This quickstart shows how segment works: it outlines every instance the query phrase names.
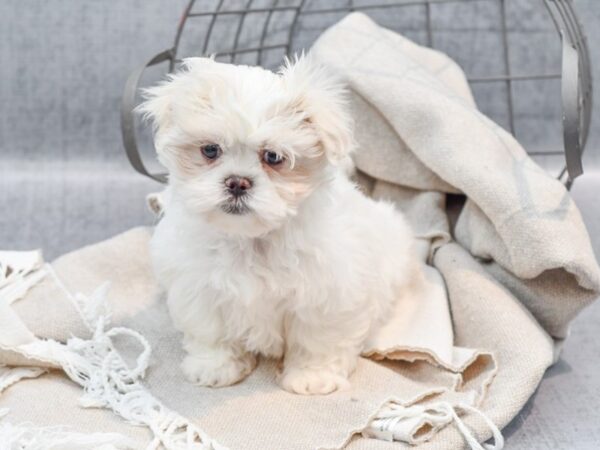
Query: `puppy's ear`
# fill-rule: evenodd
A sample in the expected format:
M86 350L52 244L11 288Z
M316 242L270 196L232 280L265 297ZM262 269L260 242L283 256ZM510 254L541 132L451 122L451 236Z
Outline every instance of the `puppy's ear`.
M166 80L153 87L142 90L144 101L136 107L135 111L143 116L144 119L152 123L156 135L169 128L173 122L173 105L180 101L180 96L185 96L190 94L190 88L195 87L191 84L198 74L212 70L216 64L213 58L186 58L183 61L181 70L174 74L169 74Z
M327 157L332 163L338 163L346 159L354 149L354 142L352 130L352 121L348 110L347 99L347 93L343 82L329 70L321 64L317 62L313 56L303 54L292 59L286 59L286 63L279 71L285 86L292 96L291 105L294 109L300 109L306 116L306 121L316 129Z
M171 103L170 99L171 95L174 90L172 85L173 79L169 75L169 79L153 87L142 90L144 101L136 107L135 111L143 116L144 120L151 123L156 134L160 131L165 130L171 122Z

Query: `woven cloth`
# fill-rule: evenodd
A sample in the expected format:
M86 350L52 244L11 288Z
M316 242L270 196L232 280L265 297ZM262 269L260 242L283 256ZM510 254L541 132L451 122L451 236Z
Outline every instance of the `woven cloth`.
M0 392L0 433L15 435L16 425L26 421L38 427L58 425L95 437L79 449L107 443L115 448L144 448L152 442L165 448L298 449L318 448L391 449L410 443L433 449L475 448L495 431L488 419L501 428L517 414L554 360L558 345L567 335L569 322L580 310L596 298L600 289L600 275L581 216L564 187L533 163L514 138L477 111L462 70L445 55L418 45L377 25L360 13L351 14L324 33L311 52L350 86L358 146L355 161L362 186L369 195L394 201L406 214L420 240L429 282L427 289L399 303L397 314L369 340L351 381L351 390L326 396L304 397L283 392L276 383L277 361L262 360L249 378L234 386L215 390L187 384L177 364L183 357L179 336L170 323L163 294L152 276L147 247L151 230L140 228L64 256L47 267L36 254L0 254L0 365ZM455 221L448 218L446 203L447 194L464 194L467 200ZM63 369L72 381L53 368Z

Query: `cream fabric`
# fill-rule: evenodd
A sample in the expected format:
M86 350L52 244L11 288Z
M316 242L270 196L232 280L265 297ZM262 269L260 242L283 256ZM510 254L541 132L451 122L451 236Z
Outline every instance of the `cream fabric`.
M351 390L321 397L303 397L286 393L275 384L276 362L264 360L243 383L224 389L202 388L185 383L177 363L183 358L178 334L170 323L162 294L151 274L147 249L150 230L140 228L57 259L48 274L12 305L0 304L0 350L0 363L18 366L61 366L54 361L26 358L20 345L42 338L65 342L73 335L86 339L93 337L86 317L102 317L101 298L106 293L114 325L131 328L147 338L153 351L144 383L148 391L224 446L234 449L297 449L320 448L382 449L402 447L401 443L361 437L360 432L419 443L420 448L449 449L465 447L465 426L481 442L492 434L483 417L469 408L475 405L500 428L514 417L535 389L554 356L554 339L564 339L570 320L599 293L600 273L580 216L564 187L536 166L512 137L478 112L461 70L443 54L421 47L377 25L362 14L353 13L325 33L313 47L314 55L338 72L351 88L358 146L356 162L365 191L376 198L390 199L405 211L420 240L422 257L429 262L427 287L400 300L397 315L370 340L354 374ZM14 384L0 396L0 408L10 409L4 420L14 423L31 420L37 425L65 424L80 432L117 432L135 439L135 448L144 448L152 436L145 428L129 426L107 410L80 410L76 403L78 389L55 370L48 375ZM423 418L427 408L442 412L449 419L431 432L409 424L413 417ZM446 193L464 193L468 199L455 224L445 211ZM133 361L140 351L137 343L124 339L114 343L127 361ZM373 425L393 409L402 420L397 427L376 429ZM97 289L107 280L111 281L110 291ZM456 411L465 413L458 422Z
M28 315L28 329L34 336L66 341L74 331L82 338L91 338L91 332L82 318L84 305L77 306L62 290L61 283L70 292L93 293L107 279L112 279L108 298L112 310L111 319L114 324L134 329L147 338L153 350L152 362L144 383L157 398L164 399L167 406L195 422L210 436L229 448L293 449L316 448L339 448L356 432L363 430L371 418L390 400L407 405L433 394L450 392L463 401L473 405L496 372L491 355L453 346L452 330L444 287L436 270L430 267L431 282L424 297L429 303L420 308L409 298L403 299L405 307L399 317L408 324L400 329L407 335L404 343L386 326L370 343L369 352L411 360L428 360L432 362L394 362L376 363L362 358L352 380L353 390L321 397L302 397L282 391L275 382L277 362L263 360L247 380L233 387L221 389L200 388L186 383L178 366L183 355L179 334L172 328L163 297L151 273L147 248L150 230L135 229L110 240L61 257L52 265L59 281L48 275L21 300L15 303L13 313ZM18 398L12 396L22 385L15 385L0 398L0 405L10 409L9 419L16 424L30 415L31 404L23 400L23 390ZM36 317L30 312L42 304L55 307L64 312L64 319L50 324L40 315ZM132 361L140 350L136 344L124 341L118 347L124 356ZM424 333L414 334L408 330L425 322L434 321L439 334ZM114 417L95 420L96 431L106 432L114 429ZM48 384L49 391L56 390L56 377L36 379L36 384ZM47 302L45 292L53 293L53 303ZM462 376L467 367L475 380ZM418 427L410 425L407 432L410 437ZM66 425L73 415L69 412L64 414ZM41 401L32 396L31 403ZM447 366L449 370L441 369L437 365ZM38 419L45 425L48 419ZM230 427L233 419L237 427Z
M444 54L417 45L399 35L379 27L362 13L353 13L324 33L311 50L325 64L331 67L351 88L359 146L356 161L359 170L378 180L372 188L374 194L405 202L408 195L393 193L388 186L382 196L378 191L382 181L392 183L399 193L407 187L422 190L466 194L467 201L454 230L456 240L476 257L529 307L553 337L564 338L567 324L581 308L596 298L600 284L600 274L581 215L563 185L537 166L513 137L478 111L459 67ZM411 222L419 234L429 236L433 231L444 236L439 221L439 208L428 208L427 212L418 214Z

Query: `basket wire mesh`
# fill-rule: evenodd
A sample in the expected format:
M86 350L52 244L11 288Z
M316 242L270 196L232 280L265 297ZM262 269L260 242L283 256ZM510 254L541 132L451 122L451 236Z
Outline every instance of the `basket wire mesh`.
M279 64L284 55L290 55L301 46L297 42L299 23L304 20L309 23L331 14L340 15L354 11L362 11L368 14L377 11L388 11L410 7L422 9L425 45L435 48L435 30L432 18L432 10L442 4L462 4L494 3L498 5L497 28L500 34L502 70L497 74L467 76L471 86L503 83L507 115L506 126L514 135L516 130L515 109L515 83L526 81L559 80L561 86L562 130L562 149L529 150L532 157L541 156L564 155L565 164L557 177L569 187L575 178L583 172L581 158L589 132L592 98L592 83L589 56L586 39L571 0L540 0L540 7L545 6L559 35L562 50L560 71L517 71L512 67L507 14L507 0L379 0L371 1L347 0L343 2L321 2L316 6L311 0L218 0L214 2L190 0L181 17L172 47L158 54L130 75L124 92L122 110L122 130L124 143L130 162L137 171L158 181L167 181L164 174L150 173L143 162L137 147L135 119L133 113L140 78L147 67L168 61L168 71L174 71L183 58L182 37L194 29L191 49L188 56L215 55L216 59L228 62L261 65L269 68ZM226 30L215 33L220 20L226 19ZM251 29L251 37L243 36L246 29ZM225 32L233 39L224 39ZM195 21L203 24L193 27ZM276 42L271 37L279 37Z

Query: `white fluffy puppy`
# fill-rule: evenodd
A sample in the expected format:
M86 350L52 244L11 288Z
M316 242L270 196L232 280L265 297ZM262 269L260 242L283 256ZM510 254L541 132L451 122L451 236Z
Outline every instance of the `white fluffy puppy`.
M369 199L357 190L342 168L354 144L342 86L309 57L301 57L275 73L260 68L222 64L207 58L186 59L184 69L148 92L141 109L154 123L157 155L170 174L164 216L156 228L150 248L158 280L168 291L168 305L175 325L183 334L183 346L187 353L181 367L189 381L206 386L227 386L244 378L254 369L257 355L284 359L279 383L286 390L301 394L324 394L346 387L367 336L387 317L395 301L412 280L421 276L413 251L413 238L404 218L391 205Z

